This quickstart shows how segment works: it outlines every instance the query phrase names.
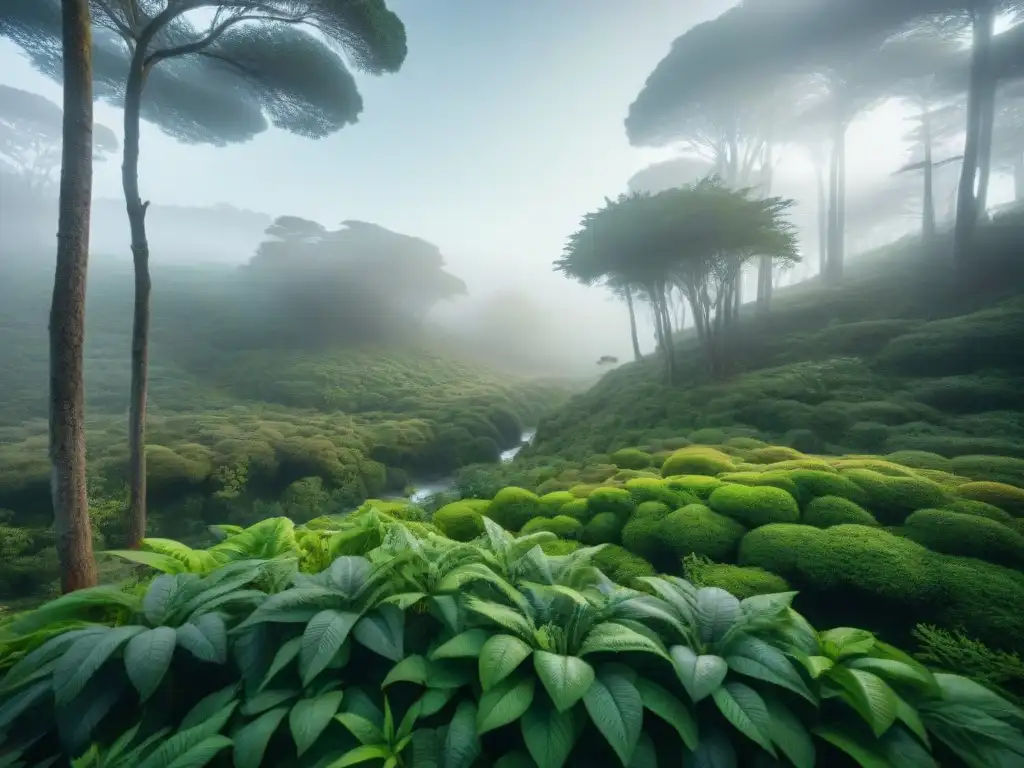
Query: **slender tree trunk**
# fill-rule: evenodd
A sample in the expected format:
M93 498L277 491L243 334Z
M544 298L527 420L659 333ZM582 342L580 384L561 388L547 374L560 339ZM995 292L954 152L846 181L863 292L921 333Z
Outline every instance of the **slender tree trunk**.
M824 279L827 272L827 263L829 236L829 216L828 199L825 186L825 176L823 164L815 162L815 166L817 186L817 208L819 263L819 274Z
M635 361L639 362L643 359L638 338L638 332L634 305L632 297L632 289L627 285L624 290L629 315L631 338Z
M665 290L663 283L653 286L652 297L655 310L655 316L656 324L659 328L666 365L667 378L670 385L674 385L676 380L674 348L670 322L666 322L667 315Z
M88 259L91 206L93 147L93 106L91 52L91 20L88 0L62 0L63 56L63 137L56 267L49 324L50 360L49 449L52 468L51 486L61 589L64 593L96 585L97 577L93 554L87 490L83 359L86 280Z
M137 549L146 533L146 475L145 432L148 377L148 337L149 333L151 281L149 269L149 250L146 232L145 219L148 203L143 203L139 191L138 173L140 144L140 106L145 77L141 56L137 54L133 59L126 87L124 123L124 140L122 180L130 228L135 280L135 288L131 353L131 378L129 424L129 499L128 546Z
M837 199L837 231L836 235L837 247L836 261L833 267L833 275L837 280L842 278L845 266L846 240L846 180L846 127L845 124L839 137Z
M762 255L759 260L758 285L757 303L759 311L765 312L769 310L773 292L773 266L771 256ZM762 165L761 193L764 198L770 196L772 186L774 161L771 141L765 143Z
M1024 197L1024 154L1018 152L1014 159L1013 171L1014 189L1014 202L1020 202Z
M838 240L838 214L839 176L840 168L839 157L842 150L842 143L839 137L842 130L841 121L837 119L834 132L832 154L830 160L829 185L828 234L828 243L826 260L825 279L830 282L835 280L835 263L838 256L839 247Z
M987 214L987 198L990 184L992 161L992 151L995 116L996 82L990 78L985 87L981 105L979 147L979 179L977 193L977 212L980 218Z
M973 39L968 97L966 136L963 162L957 197L956 223L954 230L954 252L958 265L965 267L969 264L969 251L972 245L979 215L978 196L976 187L981 158L985 92L990 76L989 62L994 22L994 10L987 6L972 12L972 33Z
M922 116L922 139L924 147L924 179L922 221L922 238L925 244L930 244L935 241L936 233L936 217L934 195L934 174L931 126L931 116L927 105L924 105Z

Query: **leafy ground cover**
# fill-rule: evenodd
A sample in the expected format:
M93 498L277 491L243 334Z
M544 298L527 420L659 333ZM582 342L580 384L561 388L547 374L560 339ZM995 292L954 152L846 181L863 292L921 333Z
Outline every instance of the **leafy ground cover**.
M792 607L793 591L745 597L671 576L640 578L632 590L594 567L611 547L598 545L555 556L544 552L562 543L545 530L516 537L485 516L482 535L469 544L443 537L413 506L376 504L342 519L326 517L298 526L285 518L268 519L250 528L219 526L220 543L200 551L170 540L148 540L141 551L107 554L143 565L131 582L77 592L10 619L0 629L0 739L5 753L30 765L133 766L346 766L359 764L449 768L588 765L693 765L893 766L897 768L1013 765L1024 756L1024 713L988 687L961 676L932 669L867 631L846 627L818 631ZM601 509L620 510L627 499L609 489ZM523 494L506 494L510 505L523 504Z

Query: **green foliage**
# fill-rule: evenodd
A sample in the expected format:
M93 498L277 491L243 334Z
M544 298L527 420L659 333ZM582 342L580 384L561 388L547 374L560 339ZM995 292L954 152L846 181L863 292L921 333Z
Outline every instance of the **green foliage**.
M838 525L852 524L877 527L878 523L869 512L853 502L839 496L821 496L811 500L803 510L802 523L819 528L826 528Z
M564 515L559 515L552 518L542 517L535 518L527 522L520 531L525 535L539 531L549 531L562 539L571 540L579 540L583 538L584 526L581 522L572 517Z
M1024 536L1003 524L986 518L943 509L921 509L910 515L904 523L904 532L907 537L937 552L976 558L990 562L1018 568L1024 566Z
M714 512L704 505L694 504L679 509L660 521L658 535L663 544L677 560L689 554L695 554L705 556L717 562L728 562L734 559L738 545L745 532L745 528L734 520Z
M698 475L715 476L722 473L733 471L734 467L731 460L727 455L713 449L700 447L683 448L671 455L664 463L661 470L663 476L667 477L675 475Z
M788 493L780 488L765 485L759 486L727 485L714 491L709 498L708 504L715 512L732 518L749 528L754 528L771 523L797 522L800 516L800 510L794 498Z
M435 512L431 520L444 535L456 541L471 541L484 533L483 515L489 506L489 502L477 500L461 500L446 505Z
M958 486L956 490L957 495L965 499L987 503L1000 508L1018 517L1024 516L1024 488L997 482L972 482Z
M965 676L1014 701L1018 706L1022 704L1021 698L1024 694L1024 663L1018 654L992 649L959 631L946 631L931 625L923 624L915 627L913 634L920 646L915 655L923 662L936 669Z
M542 515L542 509L539 497L535 494L525 489L514 487L507 487L499 491L492 500L487 510L486 515L507 530L517 531L532 518Z
M585 525L583 533L583 541L589 545L595 545L613 543L618 543L625 523L622 518L611 512L598 512Z
M702 500L706 500L715 489L721 486L723 482L716 478L703 475L679 475L665 477L665 484L671 488L687 491L692 493Z
M769 574L708 564L703 576L758 593L742 601L719 588L697 586L674 577L654 578L651 564L617 546L588 550L540 533L515 539L487 519L479 544L460 544L369 509L307 527L274 526L232 534L241 557L202 576L186 571L158 576L140 594L104 587L72 593L0 627L0 718L4 751L32 764L74 755L86 766L200 765L217 753L234 766L352 765L373 760L411 766L518 765L524 759L557 768L579 758L596 765L634 765L638 755L723 750L747 762L773 752L813 768L828 741L853 718L868 727L852 741L862 749L879 749L906 727L926 746L931 738L949 745L972 768L1020 751L1024 716L1009 703L955 675L936 675L863 630L838 629L818 634L790 605L794 593L761 594ZM1000 738L978 753L981 713L1004 724ZM310 573L297 572L296 549L310 566L310 538L332 550ZM250 560L246 552L270 553L270 530L278 531L275 557ZM201 566L210 558L196 554L179 562Z
M852 480L868 495L864 506L872 511L877 520L883 524L901 524L909 514L918 509L941 507L950 499L949 494L937 483L921 478L888 476L871 469L855 469L844 470L844 475Z
M635 478L626 481L625 487L635 504L639 505L649 501L655 501L660 502L674 509L690 503L698 503L698 498L693 494L671 488L660 478Z
M589 495L587 499L588 508L593 515L606 514L611 514L623 524L635 512L636 504L629 491L619 488L599 488Z
M594 514L590 509L587 499L578 498L573 501L569 502L561 507L561 513L574 518L582 523L587 523Z
M576 500L576 497L568 491L556 491L542 495L539 500L542 512L545 516L552 517L558 515L564 505Z
M784 579L760 568L735 566L735 565L715 563L707 558L691 554L683 558L683 568L687 579L697 587L716 587L725 590L741 600L758 595L765 595L789 591L789 586Z
M612 463L621 468L626 469L642 470L651 466L653 462L651 454L634 448L625 448L612 453L610 458Z
M838 474L834 471L826 471L819 469L792 469L785 472L789 479L793 481L797 488L798 493L797 498L804 504L817 497L824 496L836 496L862 505L868 502L868 495L858 484L848 477Z

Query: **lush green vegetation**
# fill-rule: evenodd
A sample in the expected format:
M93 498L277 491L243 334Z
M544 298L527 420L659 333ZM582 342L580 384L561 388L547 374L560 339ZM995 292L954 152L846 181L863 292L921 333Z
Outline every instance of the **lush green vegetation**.
M441 536L413 507L393 505L390 514L369 508L343 519L320 518L298 527L286 518L268 519L248 529L221 526L222 542L202 551L168 540L149 540L142 551L110 553L164 573L69 594L0 627L0 740L6 754L29 765L52 765L70 753L80 766L257 765L349 766L355 764L468 767L473 766L653 765L678 763L701 765L881 765L911 768L959 763L978 768L1012 764L1024 757L1024 712L990 689L967 678L933 670L865 630L844 627L817 632L791 605L794 592L756 594L741 600L721 589L670 576L633 579L638 590L616 583L595 566L611 547L545 554L559 540L550 532L515 537L485 517L483 534L468 545ZM712 568L699 565L704 582Z

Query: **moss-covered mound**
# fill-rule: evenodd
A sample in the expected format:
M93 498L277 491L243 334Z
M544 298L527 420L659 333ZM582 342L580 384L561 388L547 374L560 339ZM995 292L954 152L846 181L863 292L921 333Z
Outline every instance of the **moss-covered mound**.
M451 503L436 511L433 516L432 521L445 536L457 541L470 541L484 533L483 515L490 505L490 501L467 499Z
M877 526L878 522L869 512L850 500L836 496L821 496L810 501L803 511L802 522L807 525L823 528L846 524L855 524L869 526Z
M989 562L1018 568L1024 566L1024 537L1017 531L991 519L944 509L923 509L915 512L906 519L904 527L905 536L937 552L976 558Z
M712 492L707 505L717 513L733 518L748 528L754 528L771 523L795 522L799 519L800 511L795 499L786 491L773 486L750 486L739 484L728 484Z

